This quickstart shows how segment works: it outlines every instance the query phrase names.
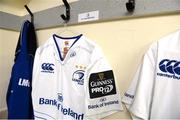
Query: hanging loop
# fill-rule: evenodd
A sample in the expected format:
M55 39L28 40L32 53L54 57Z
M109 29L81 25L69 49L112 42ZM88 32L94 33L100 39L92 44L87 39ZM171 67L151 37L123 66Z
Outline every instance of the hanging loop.
M66 8L66 15L62 14L61 16L63 20L67 23L70 19L70 6L67 1L68 0L62 0Z
M133 12L135 8L135 0L130 0L126 3L126 7L129 12Z
M33 24L34 20L34 16L30 9L29 9L27 5L24 5L24 6L30 15L31 17L31 21Z

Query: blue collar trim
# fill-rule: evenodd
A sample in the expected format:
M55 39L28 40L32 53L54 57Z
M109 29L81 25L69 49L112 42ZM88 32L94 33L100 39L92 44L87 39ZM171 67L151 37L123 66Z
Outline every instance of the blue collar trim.
M71 39L69 40L74 39L75 39L75 40L71 46L70 47L70 48L81 38L82 34L78 35L79 36L69 37L62 37L55 34L53 34L53 38L57 49L59 54L60 60L63 61L64 60L61 54L61 52L58 46L56 39L56 37L61 39L64 40Z

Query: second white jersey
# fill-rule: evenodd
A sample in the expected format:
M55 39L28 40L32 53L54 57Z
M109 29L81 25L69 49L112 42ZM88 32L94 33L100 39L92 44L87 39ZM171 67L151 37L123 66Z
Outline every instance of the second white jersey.
M86 119L91 118L89 119L101 118L113 113L119 110L122 110L119 93L116 87L115 80L112 69L106 60L101 51L99 47L94 43L82 35L76 36L77 37L66 38L60 37L54 34L45 44L37 49L35 57L33 72L32 95L34 111L35 119L75 119L79 120Z
M143 61L136 74L129 88L126 92L123 98L123 102L128 106L131 113L133 115L136 117L144 119L180 119L180 98L179 94L180 82L180 31L171 34L163 38L151 45L151 46L144 56L144 57Z

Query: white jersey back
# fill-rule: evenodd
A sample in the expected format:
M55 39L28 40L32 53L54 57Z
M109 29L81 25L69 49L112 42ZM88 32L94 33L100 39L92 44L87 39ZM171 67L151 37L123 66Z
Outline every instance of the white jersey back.
M135 116L140 118L147 119L180 119L180 98L179 94L180 82L180 31L171 34L161 39L152 45L144 56L144 57L143 61L136 74L131 85L127 91L124 95L123 102L125 102L129 107L130 112Z
M36 52L33 73L32 95L35 118L38 119L75 119L79 120L91 118L91 119L100 118L104 117L117 111L122 109L120 101L120 97L117 89L116 88L115 81L112 69L106 60L102 53L100 49L96 44L89 40L85 37L81 35L75 37L67 38L60 37L54 34L43 46L39 47Z

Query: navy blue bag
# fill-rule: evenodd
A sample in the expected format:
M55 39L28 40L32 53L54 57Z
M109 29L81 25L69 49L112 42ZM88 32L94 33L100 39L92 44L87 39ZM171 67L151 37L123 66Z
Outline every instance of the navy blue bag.
M8 119L32 119L34 118L33 113L32 100L31 95L32 85L31 87L32 79L32 74L33 66L34 56L37 46L36 37L35 33L34 26L31 22L27 21L25 21L22 27L18 43L16 50L15 61L13 62L15 62L12 69L11 76L9 84L6 98L8 111Z

